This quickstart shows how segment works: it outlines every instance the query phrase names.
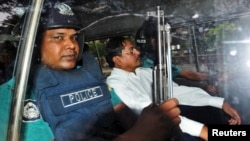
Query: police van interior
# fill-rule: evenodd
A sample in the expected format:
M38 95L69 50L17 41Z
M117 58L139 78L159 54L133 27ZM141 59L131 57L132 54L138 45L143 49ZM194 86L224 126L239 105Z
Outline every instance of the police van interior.
M250 12L249 8L250 4L250 0L208 0L204 1L198 0L127 0L52 0L48 1L44 0L0 0L0 26L0 61L1 65L0 76L0 84L2 85L11 78L16 77L15 87L11 106L9 126L8 130L9 139L13 141L17 139L20 131L20 118L22 115L22 101L27 89L29 74L32 63L31 59L35 51L33 47L40 14L40 9L45 5L54 2L63 2L69 4L77 14L83 27L81 30L84 34L83 42L86 43L98 62L105 78L110 74L111 70L105 58L105 45L109 38L119 36L125 36L134 39L137 31L149 16L156 18L163 18L167 26L167 35L163 36L167 38L166 51L168 58L167 67L167 71L171 72L168 66L172 64L177 65L183 69L205 73L209 74L209 79L201 82L188 81L183 78L177 78L174 80L180 84L199 87L204 84L210 84L216 86L217 89L211 95L224 98L237 109L242 119L242 124L250 125L250 112L249 108L250 92L249 88L250 82L250 60L249 56L250 48ZM22 16L26 10L30 10L29 15L23 19Z

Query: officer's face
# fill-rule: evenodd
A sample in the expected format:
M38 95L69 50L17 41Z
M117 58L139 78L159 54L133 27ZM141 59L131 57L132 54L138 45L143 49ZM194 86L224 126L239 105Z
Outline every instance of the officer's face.
M46 65L51 68L59 70L71 69L75 67L79 53L79 47L77 39L77 37L75 29L72 29L63 28L59 29L53 29L47 30L44 32L41 46L41 60L44 65Z

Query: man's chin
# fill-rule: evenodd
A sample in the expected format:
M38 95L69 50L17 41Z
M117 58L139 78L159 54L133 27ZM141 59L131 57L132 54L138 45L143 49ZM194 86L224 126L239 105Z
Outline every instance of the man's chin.
M66 70L74 69L76 67L76 63L75 62L73 63L66 62L68 63L63 63L60 67L61 69Z

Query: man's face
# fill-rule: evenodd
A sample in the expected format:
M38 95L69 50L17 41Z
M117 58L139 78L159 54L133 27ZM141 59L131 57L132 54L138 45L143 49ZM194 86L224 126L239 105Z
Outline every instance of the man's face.
M139 66L140 66L140 52L136 49L134 44L129 40L125 40L123 43L124 49L122 51L120 56L116 56L115 61L116 67L118 67L125 70L130 72L134 72L135 69Z
M46 65L51 68L59 70L71 69L75 67L79 53L79 47L77 39L77 37L75 29L61 28L59 29L53 29L44 31L43 36L41 47L41 60L44 65Z

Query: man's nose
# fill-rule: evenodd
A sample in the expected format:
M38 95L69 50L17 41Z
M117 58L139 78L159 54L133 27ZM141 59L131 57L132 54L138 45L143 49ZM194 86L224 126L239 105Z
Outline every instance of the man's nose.
M75 48L76 46L75 41L70 39L71 38L64 39L67 40L65 42L65 46L68 48Z

